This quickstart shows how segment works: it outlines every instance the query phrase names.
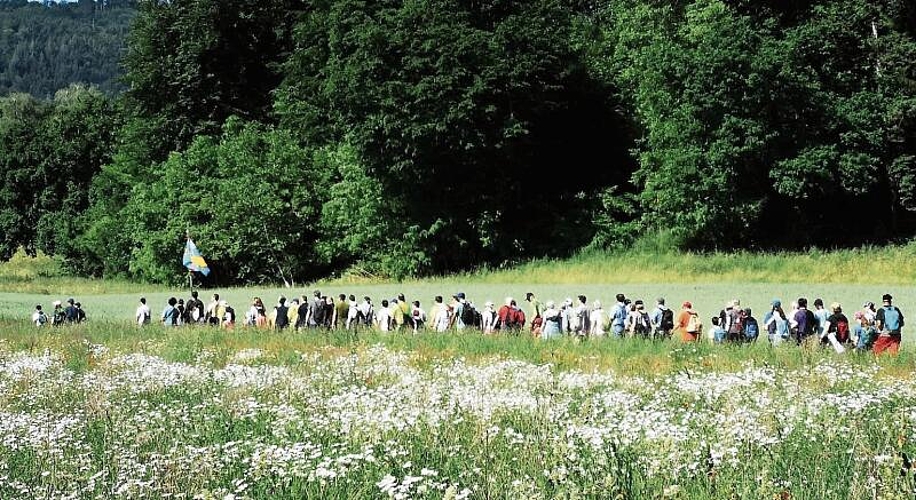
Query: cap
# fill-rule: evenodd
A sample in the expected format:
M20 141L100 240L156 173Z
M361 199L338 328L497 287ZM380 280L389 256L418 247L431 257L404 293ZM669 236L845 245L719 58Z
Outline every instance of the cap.
M660 297L656 299L657 304L661 305L665 305L665 299L664 297Z
M892 300L892 296L889 294L884 294L882 297L882 301L890 301Z
M74 304L74 299L72 298L68 298L67 301L68 304Z
M773 299L771 303L771 304L773 308L781 307L781 301L778 299Z
M683 308L692 308L692 303L688 301L684 301L682 305Z
M534 294L533 292L527 292L526 295L526 301L530 301L531 297L535 295Z
M456 295L456 297L460 299L464 299L465 298L465 294L462 292L458 292Z

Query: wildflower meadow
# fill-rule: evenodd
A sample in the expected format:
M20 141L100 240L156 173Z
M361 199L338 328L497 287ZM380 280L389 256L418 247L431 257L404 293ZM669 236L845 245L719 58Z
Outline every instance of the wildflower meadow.
M3 320L0 334L0 498L49 499L166 498L177 499L374 498L418 499L507 498L779 498L913 498L915 483L910 460L916 459L916 379L909 345L895 358L767 345L719 346L625 339L545 342L523 336L504 338L468 334L384 335L376 333L313 334L149 328L141 332L116 323L98 323L38 332L22 322Z

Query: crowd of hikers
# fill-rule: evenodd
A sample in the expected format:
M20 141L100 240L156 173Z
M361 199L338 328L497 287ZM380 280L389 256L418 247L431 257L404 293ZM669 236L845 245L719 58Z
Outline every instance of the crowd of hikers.
M892 295L884 294L880 308L868 301L849 318L840 304L835 302L826 307L822 299L814 300L812 309L804 297L794 300L786 312L780 299L774 299L760 321L737 299L729 301L718 314L709 318L709 329L690 302L683 302L677 311L667 306L664 298L658 298L651 308L641 300L630 300L623 294L616 295L616 303L606 310L598 300L589 303L584 295L558 303L551 300L541 302L532 292L526 293L524 309L510 296L498 307L488 300L480 309L461 292L454 294L449 301L437 296L427 312L418 300L408 301L401 293L395 298L381 300L378 307L368 295L359 300L353 295L341 294L335 299L318 291L289 300L281 295L274 306L268 307L256 296L241 318L227 301L216 294L205 304L194 290L188 300L170 298L159 319L162 325L205 324L232 329L240 320L244 326L268 329L325 330L353 330L370 328L382 331L438 332L472 330L488 334L527 334L546 340L569 336L583 339L606 336L653 339L678 338L686 342L694 342L706 337L717 343L755 343L763 334L770 343L821 344L842 352L849 350L897 353L905 316L892 302ZM152 315L145 298L141 298L135 315L139 326L150 324Z
M31 320L37 326L51 325L52 326L59 326L65 324L73 324L85 322L87 318L80 302L76 301L72 298L67 298L65 307L60 300L56 300L52 303L53 309L50 315L44 311L41 304L36 305L35 309L32 314Z

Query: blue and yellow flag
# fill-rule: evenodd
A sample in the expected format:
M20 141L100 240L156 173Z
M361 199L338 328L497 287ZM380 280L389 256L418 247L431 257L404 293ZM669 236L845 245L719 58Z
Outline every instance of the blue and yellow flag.
M208 265L201 255L198 249L191 239L188 238L184 252L183 259L183 265L191 271L196 271L201 273L205 276L209 275L210 271Z

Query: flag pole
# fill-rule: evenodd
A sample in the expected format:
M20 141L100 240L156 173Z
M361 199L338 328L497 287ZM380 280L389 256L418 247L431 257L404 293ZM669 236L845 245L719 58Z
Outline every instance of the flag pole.
M193 271L190 269L188 269L189 291L193 292ZM190 238L190 224L186 220L186 245Z

